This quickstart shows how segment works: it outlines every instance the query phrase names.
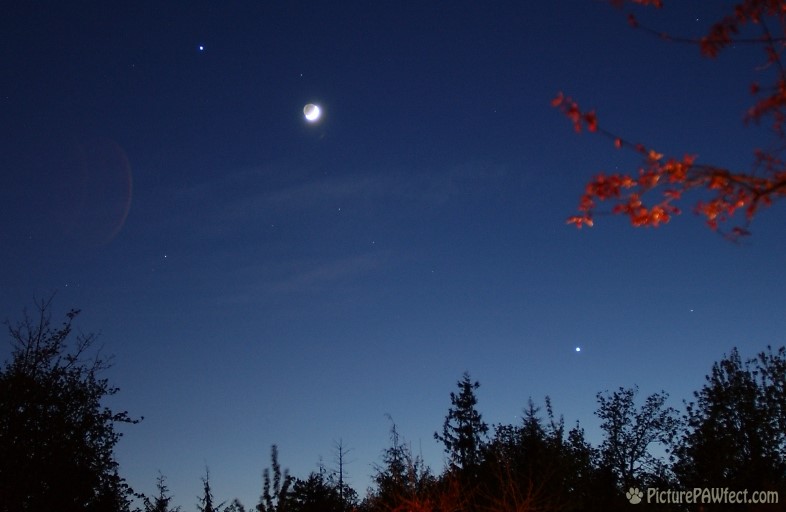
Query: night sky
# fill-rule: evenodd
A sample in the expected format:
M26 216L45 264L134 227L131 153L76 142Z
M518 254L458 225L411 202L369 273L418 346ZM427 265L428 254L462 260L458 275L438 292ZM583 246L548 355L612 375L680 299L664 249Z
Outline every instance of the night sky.
M754 149L770 142L768 129L742 123L763 51L753 47L733 47L713 61L701 57L696 47L664 42L627 26L625 14L600 1L512 2L342 1L316 2L18 2L0 18L0 247L0 313L11 321L54 291L57 323L68 308L82 308L77 324L84 332L96 332L116 363L105 375L122 390L109 403L145 421L127 428L117 450L121 473L137 491L153 493L158 470L166 475L176 503L194 510L206 465L218 501L237 497L249 508L257 503L272 443L279 446L281 465L303 478L321 461L334 468L333 446L340 438L349 449L349 483L363 496L388 437L391 415L402 435L437 473L443 469L442 447L433 439L450 405L449 394L465 369L481 383L478 408L488 423L516 423L530 396L541 405L546 394L569 425L580 419L592 443L599 443L595 393L638 383L643 395L665 389L678 407L700 387L713 362L736 345L744 357L786 342L786 210L781 203L759 213L750 239L735 245L707 228L690 210L659 229L634 229L624 217L600 216L589 231L566 226L587 181L600 170L635 171L640 159L597 135L579 134L549 102L561 90L597 113L603 126L671 155L698 154L698 161L748 169ZM701 35L734 2L682 0L639 16L650 24L689 36ZM324 115L312 125L302 115L306 103L319 104Z

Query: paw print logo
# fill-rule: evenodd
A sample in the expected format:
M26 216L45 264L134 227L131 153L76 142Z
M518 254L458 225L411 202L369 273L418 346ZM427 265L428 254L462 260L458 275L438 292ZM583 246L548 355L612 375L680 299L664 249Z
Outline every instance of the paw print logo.
M635 505L640 503L644 495L642 491L635 487L631 487L625 494L626 498L628 499L630 503Z

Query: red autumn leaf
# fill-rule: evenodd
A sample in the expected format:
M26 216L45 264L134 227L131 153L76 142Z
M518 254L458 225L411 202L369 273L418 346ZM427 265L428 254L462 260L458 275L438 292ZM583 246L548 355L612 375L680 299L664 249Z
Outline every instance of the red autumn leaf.
M584 121L586 122L588 130L591 132L597 131L598 125L597 118L593 110L592 111L584 115Z

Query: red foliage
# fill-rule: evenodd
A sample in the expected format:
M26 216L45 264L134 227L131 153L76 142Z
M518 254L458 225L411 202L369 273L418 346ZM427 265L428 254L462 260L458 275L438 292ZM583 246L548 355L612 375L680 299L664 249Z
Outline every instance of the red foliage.
M583 111L573 99L560 92L551 103L570 119L576 132L581 132L583 128L612 138L616 148L628 148L643 155L643 163L637 172L629 174L599 174L588 183L579 203L578 214L569 218L567 222L578 227L593 226L593 215L599 202L613 202L612 213L627 215L634 226L658 226L666 223L681 210L674 205L687 192L703 189L710 197L696 203L694 211L705 218L711 228L716 229L741 209L744 213L743 225L733 227L729 235L733 238L749 234L746 227L761 207L769 206L774 200L786 197L786 163L777 155L786 149L786 72L780 58L781 52L786 46L786 0L745 0L736 6L733 13L713 25L707 35L697 40L675 38L641 26L633 16L629 15L629 23L664 38L698 45L703 55L712 58L733 42L761 44L766 52L768 66L776 69L778 78L771 87L763 87L757 83L751 84L751 93L758 99L746 114L746 121L758 122L767 116L773 120L772 129L781 142L776 150L756 150L753 169L735 172L719 166L696 163L694 156L686 155L680 159L670 158L642 144L630 142L600 127L595 111ZM745 24L754 25L761 30L761 37L754 39L735 39ZM662 7L661 0L628 0L629 3ZM773 19L779 28L780 36L775 38L770 31ZM661 195L645 203L644 196L654 194L657 188ZM622 7L626 0L608 0L615 6Z

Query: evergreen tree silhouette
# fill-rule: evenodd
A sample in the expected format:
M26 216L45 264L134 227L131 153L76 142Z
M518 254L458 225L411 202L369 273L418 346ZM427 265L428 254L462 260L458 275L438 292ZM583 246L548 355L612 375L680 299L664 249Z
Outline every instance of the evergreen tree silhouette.
M156 480L157 495L151 500L146 496L142 496L144 512L180 512L180 506L170 508L170 503L173 497L169 494L169 490L165 483L166 477L159 472L159 474Z
M263 492L259 502L255 509L259 512L287 512L290 499L290 488L293 482L293 478L289 474L288 470L281 471L280 465L278 461L278 450L276 445L271 445L271 469L266 468L263 471ZM271 471L272 469L272 481L271 478Z
M444 421L442 434L434 432L434 438L443 443L450 460L451 467L470 473L475 470L481 461L483 447L485 443L488 430L487 424L482 421L482 415L476 410L477 400L475 392L480 386L478 381L473 382L468 372L464 372L462 378L457 384L459 390L458 394L451 392L450 396L452 405Z
M219 512L224 504L223 502L218 505L214 505L214 498L210 483L210 479L209 468L205 467L205 474L202 478L203 486L203 492L202 496L198 497L199 501L197 507L200 512Z

